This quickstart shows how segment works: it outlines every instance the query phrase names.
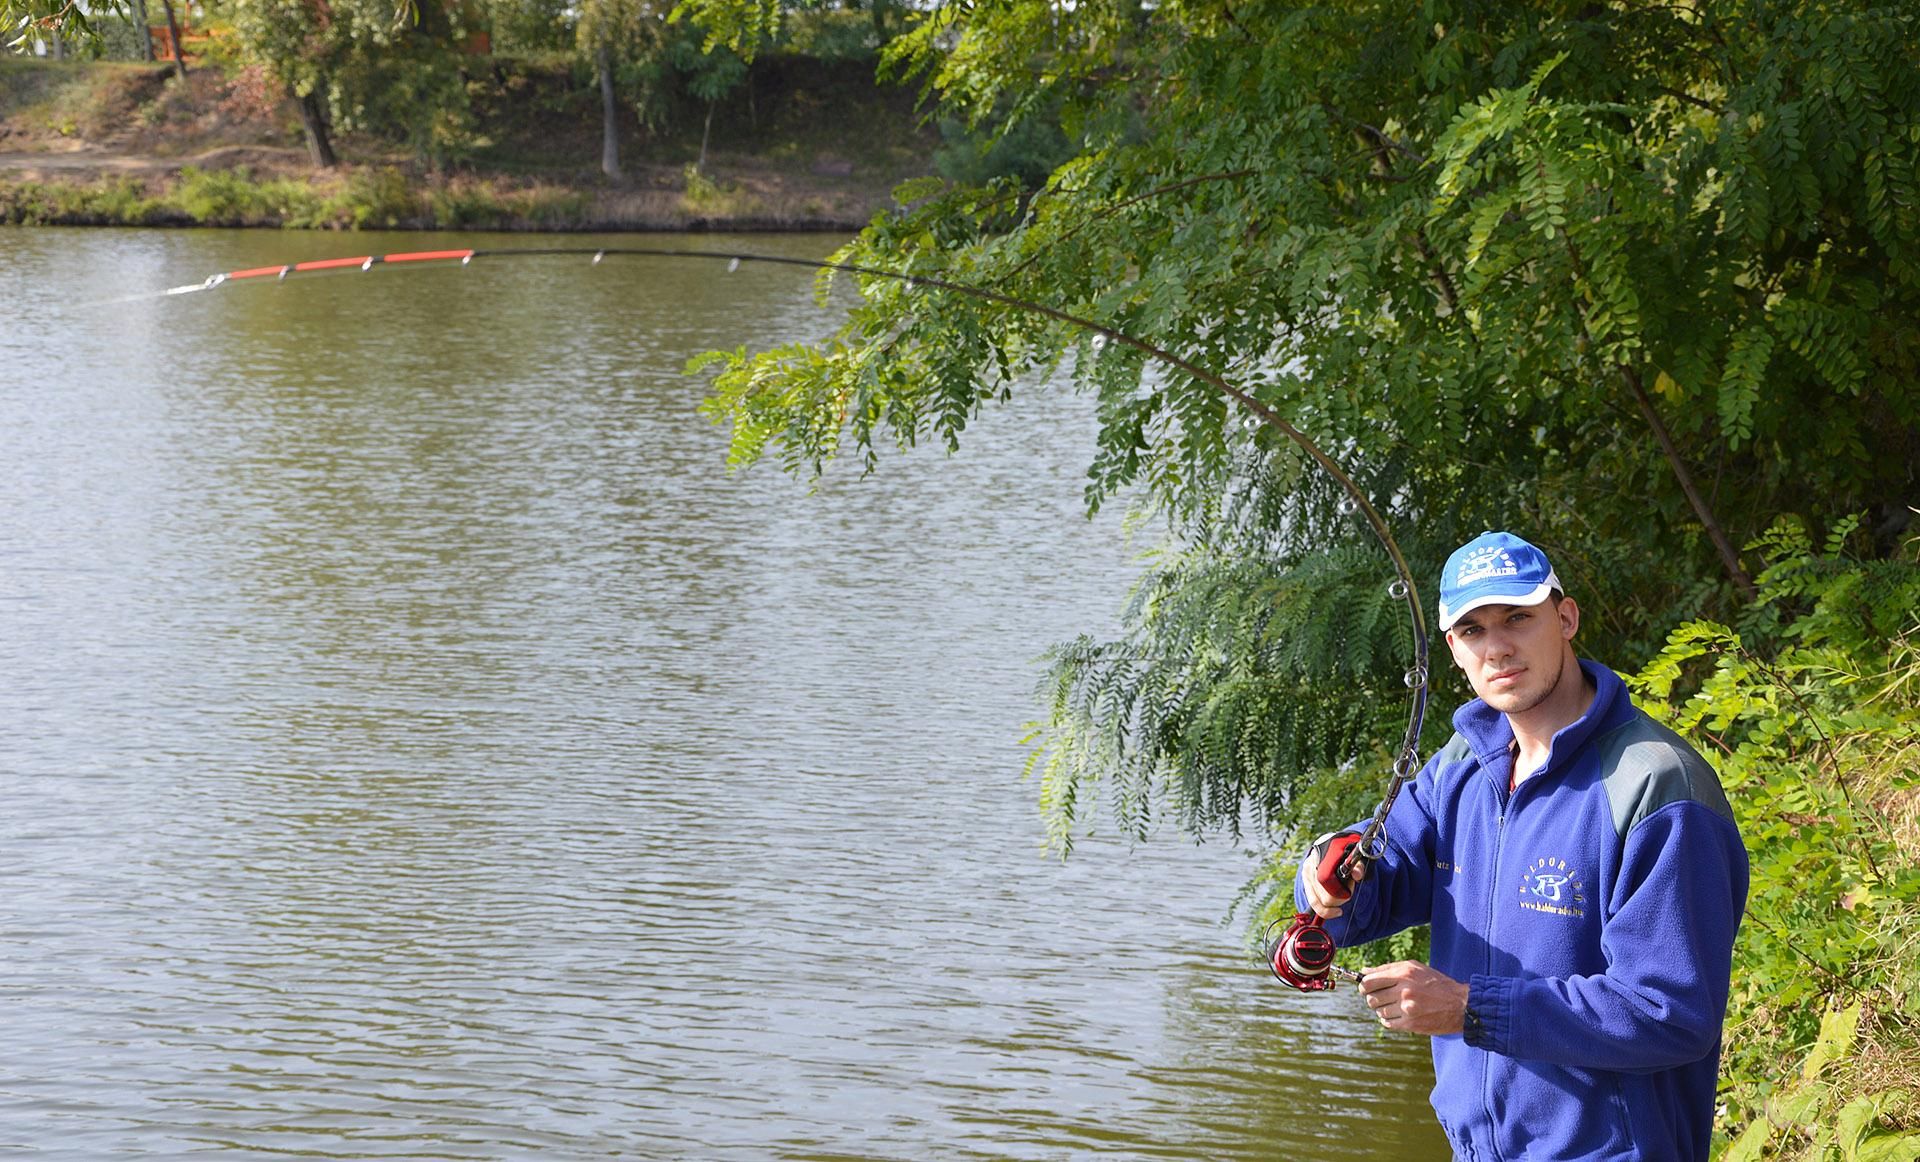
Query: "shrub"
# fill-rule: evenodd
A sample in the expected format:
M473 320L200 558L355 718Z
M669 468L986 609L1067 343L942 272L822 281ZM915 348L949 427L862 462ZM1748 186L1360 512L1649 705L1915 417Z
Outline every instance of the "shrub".
M1725 1159L1913 1159L1920 1154L1920 855L1920 564L1912 560L1854 561L1842 551L1858 522L1844 522L1820 552L1797 523L1782 520L1758 544L1775 562L1760 578L1761 596L1740 632L1711 622L1687 623L1631 682L1648 712L1691 738L1714 760L1739 822L1751 862L1751 889L1736 951L1723 1066L1721 1127L1731 1135Z
M61 224L138 225L151 224L165 213L161 202L148 196L145 186L138 179L124 177L89 185L32 182L0 183L0 224L45 225Z
M355 228L394 228L421 218L421 205L408 178L396 168L357 171L349 175L344 188L333 200L330 206L332 213Z
M230 170L202 170L190 166L182 169L168 200L195 222L206 225L256 225L278 220L245 166Z

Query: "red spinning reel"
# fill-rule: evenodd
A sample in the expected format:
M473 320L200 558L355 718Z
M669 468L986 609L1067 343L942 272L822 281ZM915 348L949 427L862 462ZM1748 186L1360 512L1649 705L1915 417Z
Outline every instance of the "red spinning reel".
M1335 975L1355 980L1360 976L1333 964L1336 944L1324 927L1322 919L1310 910L1297 913L1285 930L1267 944L1266 960L1276 978L1298 991L1325 991L1336 987ZM1320 840L1310 852L1316 856L1314 873L1325 890L1343 900L1351 895L1351 868L1367 856L1354 850L1364 841L1361 834L1343 833ZM1268 927L1269 938L1279 921Z

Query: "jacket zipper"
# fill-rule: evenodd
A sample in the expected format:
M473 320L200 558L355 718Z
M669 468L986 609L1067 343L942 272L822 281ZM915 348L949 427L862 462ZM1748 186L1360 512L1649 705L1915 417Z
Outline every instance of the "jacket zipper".
M1486 950L1485 973L1491 977L1493 966L1493 941L1500 873L1505 839L1505 822L1517 790L1512 792L1498 786L1496 778L1495 794L1498 807L1493 861L1489 873L1483 941ZM1481 1050L1483 1107L1487 1118L1489 1148L1497 1162L1505 1162L1498 1138L1498 1125L1493 1113L1491 1099L1491 1051Z

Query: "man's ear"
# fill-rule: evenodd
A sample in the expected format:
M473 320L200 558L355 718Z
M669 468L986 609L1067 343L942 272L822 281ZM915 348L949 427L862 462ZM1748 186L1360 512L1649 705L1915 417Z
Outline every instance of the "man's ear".
M1562 597L1556 608L1556 613L1559 620L1563 640L1571 640L1577 632L1580 621L1580 612L1576 602L1571 597Z

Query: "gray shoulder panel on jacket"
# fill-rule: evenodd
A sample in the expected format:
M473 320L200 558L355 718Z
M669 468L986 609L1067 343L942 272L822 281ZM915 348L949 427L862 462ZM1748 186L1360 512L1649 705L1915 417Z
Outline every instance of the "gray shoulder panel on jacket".
M1461 761L1475 757L1471 746L1463 734L1456 731L1442 748L1436 752L1430 761L1438 766Z
M1596 740L1602 764L1604 784L1617 834L1623 837L1637 824L1655 811L1676 802L1695 801L1732 823L1734 817L1716 773L1706 761L1675 732L1640 713L1636 713L1633 719Z

